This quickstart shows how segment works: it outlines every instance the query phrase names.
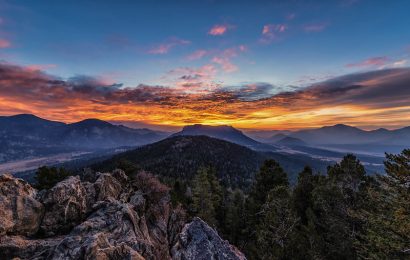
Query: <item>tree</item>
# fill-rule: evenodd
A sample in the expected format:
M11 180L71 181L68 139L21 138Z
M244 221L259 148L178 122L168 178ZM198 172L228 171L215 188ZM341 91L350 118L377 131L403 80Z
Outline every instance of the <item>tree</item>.
M367 207L363 208L361 212L366 222L366 228L361 234L360 240L358 243L358 250L363 258L384 259L404 259L410 257L410 154L410 149L406 149L400 154L396 155L390 154L386 154L385 169L387 175L378 176L377 181L377 185L370 186L367 191L368 193Z
M319 181L318 180L321 176L313 174L312 169L308 166L306 166L303 171L299 174L298 178L298 182L293 191L292 198L293 203L292 204L295 211L300 220L302 225L307 225L307 210L312 208L313 203L312 198L312 193L315 187L317 187Z
M61 166L60 168L43 166L39 168L38 169L35 176L36 183L35 186L38 189L48 189L52 188L55 184L61 181L72 174Z
M289 187L281 185L271 189L267 197L267 202L263 205L261 213L261 221L258 225L257 230L257 253L260 259L287 259L287 250L295 227L298 221L292 210Z
M226 208L226 214L224 224L225 222L225 234L228 239L232 244L239 245L242 241L243 231L246 227L247 223L245 221L245 197L242 191L237 188L234 192L229 192L227 200Z
M257 230L262 218L262 209L267 201L268 195L274 189L278 187L288 187L289 185L287 175L276 161L272 160L266 160L255 177L255 180L248 198L246 202L246 219L247 227L246 227L243 247L248 251L251 257L258 257L258 243L256 243L256 238L258 237Z
M198 172L193 181L192 196L192 209L193 215L197 216L201 218L209 224L214 227L218 226L217 218L217 214L219 210L222 199L222 189L217 178L214 170L209 167L200 167Z

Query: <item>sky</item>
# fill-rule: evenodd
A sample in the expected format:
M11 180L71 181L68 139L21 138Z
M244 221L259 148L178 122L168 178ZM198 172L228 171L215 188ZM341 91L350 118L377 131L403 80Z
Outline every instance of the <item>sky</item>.
M0 115L31 113L50 120L73 122L88 118L97 118L138 127L145 126L162 129L177 128L184 125L198 123L216 125L228 124L243 129L302 129L342 123L368 129L383 127L392 129L410 125L410 1L345 0L323 1L264 1L221 1L215 0L193 1L184 0L166 1L23 1L0 1Z

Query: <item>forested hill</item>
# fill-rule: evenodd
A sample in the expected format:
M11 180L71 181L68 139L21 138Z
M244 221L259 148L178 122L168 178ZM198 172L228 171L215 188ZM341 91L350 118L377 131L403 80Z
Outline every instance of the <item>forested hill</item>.
M137 168L146 170L160 176L176 178L187 180L191 180L201 166L212 166L217 171L218 177L225 185L233 187L249 187L253 179L255 173L266 158L274 159L281 163L284 169L289 175L291 182L295 181L297 175L306 165L310 165L316 170L325 170L327 163L300 155L287 155L271 152L268 153L258 152L239 145L222 140L204 136L175 136L170 138L126 152L117 155L109 159L92 166L95 170L108 171L118 167L126 170L128 168L131 170Z
M262 154L242 146L225 141L205 136L176 136L117 155L112 158L91 167L97 170L109 170L116 167L125 168L134 166L156 174L161 176L174 178L191 179L197 172L201 166L210 166L214 167L220 179L226 184L236 186L235 184L241 186L250 184L254 174L265 158Z

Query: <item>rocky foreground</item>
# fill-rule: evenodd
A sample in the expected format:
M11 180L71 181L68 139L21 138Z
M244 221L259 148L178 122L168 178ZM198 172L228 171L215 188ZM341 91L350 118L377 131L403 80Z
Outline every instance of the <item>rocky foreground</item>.
M7 174L0 176L0 259L18 258L23 259L162 259L246 259L241 252L219 237L216 231L199 218L195 218L187 224L184 212L181 208L173 209L170 203L169 189L151 175L143 172L132 178L127 177L122 170L116 170L111 173L95 173L86 172L78 176L69 177L47 190L38 191L22 180Z

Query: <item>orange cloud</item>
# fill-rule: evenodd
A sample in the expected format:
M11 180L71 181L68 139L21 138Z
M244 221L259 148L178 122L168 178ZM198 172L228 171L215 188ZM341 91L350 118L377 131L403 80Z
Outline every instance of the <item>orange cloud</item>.
M185 45L190 44L190 41L177 38L171 38L165 43L163 43L148 50L148 53L151 54L164 54L168 53L171 49L177 46Z
M65 80L23 67L7 64L0 64L0 114L33 113L48 119L70 122L92 117L104 120L141 122L149 124L179 126L195 123L212 124L228 124L244 128L285 129L312 127L342 122L358 126L372 126L395 127L407 125L410 119L410 90L407 85L410 80L410 68L380 70L338 77L303 88L287 90L267 83L252 83L239 86L223 86L219 84L211 85L214 80L215 69L211 64L196 69L180 68L170 73L177 79L168 86L150 86L141 84L135 87L125 87L120 84L107 84L97 79L83 76Z
M229 25L214 25L208 32L209 35L218 36L223 35L227 32L230 27Z

